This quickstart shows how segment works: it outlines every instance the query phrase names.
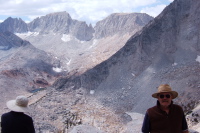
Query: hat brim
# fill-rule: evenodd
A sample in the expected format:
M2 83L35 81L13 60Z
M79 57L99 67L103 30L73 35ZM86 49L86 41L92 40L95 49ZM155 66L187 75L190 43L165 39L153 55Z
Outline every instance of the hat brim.
M14 103L16 103L16 100L11 100L6 103L6 104L9 109L16 112L29 112L29 107L24 107L18 106Z
M175 99L178 95L179 94L175 91L165 91L167 92L163 91L161 92L159 92L152 94L153 99L154 98L158 98L158 94L163 93L171 93L172 95L172 99Z

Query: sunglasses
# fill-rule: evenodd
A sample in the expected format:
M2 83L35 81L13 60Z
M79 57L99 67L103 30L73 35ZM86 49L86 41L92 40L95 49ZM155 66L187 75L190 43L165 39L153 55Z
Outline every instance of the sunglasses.
M164 97L169 98L172 96L169 94L163 95L165 94L160 94L159 96L162 100Z

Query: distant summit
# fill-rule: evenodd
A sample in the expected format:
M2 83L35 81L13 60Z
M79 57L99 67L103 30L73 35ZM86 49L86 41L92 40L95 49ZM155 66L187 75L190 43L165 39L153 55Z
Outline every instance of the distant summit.
M21 33L32 32L36 32L40 34L58 33L63 34L69 34L73 36L82 41L87 41L92 39L94 31L93 27L90 24L89 26L84 22L76 20L73 20L70 15L66 12L58 12L56 13L52 13L45 16L39 17L27 24L20 18L10 18L12 17L7 18L4 22L0 23L0 31L3 32L8 31L14 33Z
M97 39L105 37L114 35L115 34L124 34L126 33L133 34L137 31L138 31L151 20L154 18L146 14L140 13L115 13L98 22L97 23L95 27L95 38L97 38Z
M45 16L39 17L35 19L31 22L28 25L30 33L31 32L38 32L41 34L57 33L64 34L69 34L73 36L82 41L86 41L91 40L92 36L92 35L94 31L92 27L87 25L86 22L85 22L74 20L71 17L67 12L59 12L55 13L52 13Z
M10 18L7 18L4 22L0 23L0 31L3 32L10 31L8 32L17 33L21 33L28 32L28 28L26 23L20 18L18 19L19 18L14 18L8 17Z
M27 24L20 19L9 18L0 25L0 29L4 29L1 31L8 31L14 33L23 39L28 41L32 44L37 48L49 53L61 59L61 66L65 68L68 71L82 69L86 70L107 59L117 51L124 45L128 38L133 35L140 30L153 18L146 14L140 13L115 13L110 15L106 18L98 22L94 28L93 28L91 24L87 26L86 22L75 20L71 18L70 14L65 11L61 12L51 13L37 18ZM9 22L15 20L15 23L20 24L22 25L14 26ZM23 30L17 30L20 29L24 29L21 27L27 27ZM82 63L82 58L85 60ZM91 63L91 56L93 60ZM12 29L8 27L13 27ZM82 67L78 66L82 65Z
M0 24L0 31L4 32L7 31L14 33L19 33L34 32L40 34L51 34L55 33L64 34L70 35L75 37L81 41L88 41L94 38L98 39L101 38L114 35L115 34L134 33L139 30L153 18L146 14L138 13L116 13L112 14L103 20L98 22L97 23L94 29L91 25L87 25L86 22L75 20L71 18L70 14L65 11L61 12L51 13L44 16L39 17L27 24L20 18L19 19L10 17Z

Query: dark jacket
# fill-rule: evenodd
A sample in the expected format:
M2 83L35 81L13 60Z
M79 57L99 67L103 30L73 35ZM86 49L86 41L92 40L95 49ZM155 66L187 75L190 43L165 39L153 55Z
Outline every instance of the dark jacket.
M35 133L35 131L32 118L29 116L23 113L18 112L14 112L13 111L6 113L2 115L1 120L1 133Z
M153 108L148 109L144 119L142 130L143 133L179 133L183 133L181 132L188 129L188 128L183 111L181 107L172 103L170 106L170 110L168 115L165 111L164 111L160 109L160 105L158 101L157 106L151 107Z

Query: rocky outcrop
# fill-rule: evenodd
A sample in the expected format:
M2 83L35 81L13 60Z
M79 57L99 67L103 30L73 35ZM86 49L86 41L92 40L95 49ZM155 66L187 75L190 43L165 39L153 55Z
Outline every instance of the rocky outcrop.
M25 77L26 73L22 70L24 69L18 69L20 70L16 69L14 70L4 70L0 73L7 76L13 78Z
M82 41L90 41L93 37L94 29L91 24L90 26L89 24L89 26L84 22L74 20L74 25L69 29L71 29L70 31L71 35L76 37L78 39Z
M8 17L10 18L7 18L4 22L0 23L0 31L2 32L6 32L8 31L14 33L19 33L28 32L28 28L26 23L20 18L14 18Z
M98 22L94 28L95 28L95 38L99 39L105 37L111 36L117 34L123 34L128 33L133 35L134 33L138 31L151 20L154 18L146 14L138 13L115 13L113 14L112 14L106 18Z
M71 16L68 13L64 12L58 12L60 13L55 13L49 14L45 16L39 17L35 19L28 24L29 30L29 31L34 32L40 32L41 34L46 33L46 34L50 32L52 32L69 33L71 24L73 23L72 20Z
M15 48L23 46L29 45L31 44L27 41L23 40L14 34L10 32L6 31L7 32L0 32L0 41L1 39L0 44L0 50L8 50L13 47Z

